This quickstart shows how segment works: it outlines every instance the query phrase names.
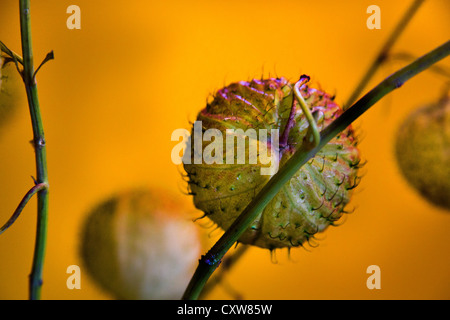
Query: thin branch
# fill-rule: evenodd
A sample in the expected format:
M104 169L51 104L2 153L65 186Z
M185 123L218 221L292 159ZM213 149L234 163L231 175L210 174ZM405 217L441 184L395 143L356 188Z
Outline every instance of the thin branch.
M208 295L222 280L225 274L230 271L230 270L239 260L249 247L250 246L241 244L232 255L225 257L220 269L216 276L209 281L208 282L205 287L201 293L200 299L203 297Z
M351 95L347 102L343 105L343 109L346 110L348 106L354 103L363 91L366 86L371 79L374 75L379 67L387 58L392 47L413 17L421 5L425 0L415 0L408 9L403 16L386 41L370 66Z
M11 60L15 63L16 68L19 74L23 77L23 74L21 70L20 71L19 62L23 67L23 59L17 54L8 48L4 43L0 41L0 51L5 53L7 54L7 58Z
M396 89L400 87L407 81L432 65L450 55L450 40L442 45L410 64L396 72L384 80L365 95L321 132L320 144L307 152L302 147L290 158L268 182L209 251L200 259L199 264L183 296L183 299L197 299L206 283L209 278L220 263L222 258L232 245L236 242L258 215L273 198L290 178L309 160L332 139L338 134L346 128L372 106L386 95Z
M44 64L50 60L53 60L54 58L54 52L52 51L50 51L46 56L39 66L38 67L34 73L32 77L35 82L36 75L37 73Z
M31 199L33 195L42 190L48 188L47 184L43 183L42 183L34 185L28 192L27 192L10 218L0 229L0 234L1 234L5 231L14 223L21 213L30 199Z
M16 61L22 65L23 65L23 61L22 57L21 57L13 51L8 48L4 43L0 41L0 47L1 51L7 54L11 57L11 59Z
M304 115L309 125L308 131L306 137L308 138L303 142L310 144L311 148L318 145L320 142L320 133L317 127L316 120L310 110L301 94L299 90L300 86L304 81L305 77L309 81L309 76L302 76L300 80L294 86L294 94L297 100L300 105Z
M42 283L43 264L45 253L47 232L48 202L49 197L48 188L48 179L46 155L46 144L40 110L37 87L34 75L33 55L31 33L30 10L30 0L20 0L19 4L20 10L20 20L23 66L23 78L26 90L33 130L33 144L35 152L36 172L37 170L36 180L38 184L46 184L47 188L40 190L37 195L37 220L36 239L34 252L32 269L29 278L29 296L31 300L40 299L40 295Z
M415 60L417 58L412 55L412 54L404 52L397 52L399 53L391 54L389 58L389 59L393 61L397 60L409 63L410 62ZM429 69L429 71L434 72L434 73L443 77L447 78L447 80L450 79L450 70L447 68L443 66L437 64L432 66Z

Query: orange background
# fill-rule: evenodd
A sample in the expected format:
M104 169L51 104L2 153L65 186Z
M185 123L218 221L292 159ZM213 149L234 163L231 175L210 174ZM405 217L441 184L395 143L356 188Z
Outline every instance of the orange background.
M138 185L153 185L180 191L184 186L177 167L170 160L171 149L176 143L170 141L171 132L178 128L188 128L199 110L204 107L207 96L229 82L276 75L294 79L305 72L326 91L337 94L337 102L344 102L411 1L364 0L344 1L128 1L49 0L32 2L31 9L35 65L52 49L56 59L47 63L38 73L38 86L46 136L51 194L48 241L44 273L43 299L110 299L109 295L101 291L86 274L82 274L81 290L68 290L66 268L73 264L82 265L77 253L79 227L89 209L105 197L118 190ZM318 247L309 252L302 249L292 250L290 259L285 249L277 252L277 263L272 262L268 251L253 247L226 277L226 283L247 299L450 299L450 214L427 203L410 188L399 174L393 155L393 136L399 123L409 111L438 97L443 86L443 78L426 71L377 104L356 123L362 139L361 150L368 163L363 170L365 174L351 203L356 209L341 227L327 229ZM30 176L36 174L33 151L28 141L33 137L26 102L0 134L0 221L6 221L32 183ZM37 200L33 199L13 226L0 237L0 299L28 299L28 281L34 245ZM448 40L450 28L450 5L446 0L431 0L425 2L392 51L420 56ZM18 1L2 0L0 15L0 39L14 51L21 52L19 28ZM381 30L368 30L366 8L373 3L381 7ZM81 30L68 30L66 7L76 3L81 9ZM381 290L368 290L366 268L374 264L381 267ZM397 61L385 65L371 82L371 87L405 63ZM232 297L222 285L207 298L228 299ZM221 233L213 232L213 241ZM448 58L441 65L449 67Z

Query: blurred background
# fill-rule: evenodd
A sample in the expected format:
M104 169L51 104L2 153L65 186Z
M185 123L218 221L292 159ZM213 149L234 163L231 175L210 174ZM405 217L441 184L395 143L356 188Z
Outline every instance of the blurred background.
M80 227L89 210L110 194L134 186L157 186L174 190L189 203L192 214L199 215L188 196L181 195L185 187L179 168L171 162L171 151L176 143L170 140L172 130L189 127L189 123L204 106L208 95L230 82L270 76L281 76L294 80L302 74L309 74L316 85L336 96L336 102L344 103L411 1L364 0L338 1L236 1L129 1L47 0L32 2L31 11L35 65L39 63L50 50L54 50L55 60L49 62L38 72L38 87L47 143L49 178L51 184L48 241L44 272L43 299L111 299L82 270L81 290L69 290L66 286L68 265L82 265L78 253ZM439 98L445 79L430 72L424 72L374 106L355 124L362 140L360 147L367 164L362 170L364 176L350 204L355 209L342 226L331 228L321 235L318 248L292 250L289 258L286 250L276 251L276 262L268 251L252 247L227 275L224 286L219 286L206 298L231 300L230 287L246 299L450 299L450 213L431 205L420 197L400 176L393 154L393 137L400 122L413 109ZM32 183L31 175L35 175L34 153L30 143L32 132L26 100L0 132L0 225L6 221ZM36 225L36 201L34 197L13 226L0 237L0 299L27 299ZM450 33L450 3L445 0L427 0L394 47L392 52L405 52L418 57L448 40ZM18 0L2 0L0 12L0 39L12 50L21 53ZM381 7L381 30L368 30L366 8L373 3ZM68 30L66 8L73 3L81 8L81 30ZM381 270L381 290L368 290L366 268L377 264ZM381 68L369 85L370 88L406 63L394 60ZM219 238L220 230L211 233L211 243ZM439 64L449 68L448 59Z

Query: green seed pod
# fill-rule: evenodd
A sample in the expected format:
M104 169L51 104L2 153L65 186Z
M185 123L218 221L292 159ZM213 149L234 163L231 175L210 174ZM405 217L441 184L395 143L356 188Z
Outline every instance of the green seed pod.
M133 190L113 197L97 206L88 216L82 229L80 254L86 269L96 282L119 299L145 300L150 299L180 299L196 267L201 248L200 236L198 227L186 216L187 209L180 203L180 199L157 190Z
M397 134L395 146L395 154L401 172L410 185L420 194L431 203L440 207L450 210L450 97L446 96L437 103L431 104L417 109L410 114L401 125Z
M20 102L19 99L21 99L23 95L23 88L21 84L21 80L20 76L15 67L14 62L5 58L6 57L0 54L0 127L10 119L16 108L16 105Z
M226 230L269 180L272 175L261 174L261 169L267 166L261 158L261 148L259 150L257 163L248 163L251 146L262 146L279 155L278 159L280 168L307 140L309 124L294 95L294 84L282 78L270 79L234 83L218 91L211 102L198 114L197 121L201 121L204 133L209 129L218 129L225 136L226 130L275 129L280 137L278 150L273 146L271 138L264 141L258 138L248 137L245 152L247 162L243 164L226 162L225 151L223 163L208 164L195 162L195 156L199 154L195 147L198 142L192 133L190 143L191 159L184 159L184 167L188 177L190 190L194 197L194 204L223 229ZM353 189L359 181L357 174L360 158L354 131L349 126L330 142L312 159L301 168L268 204L241 237L240 242L270 249L300 246L318 232L324 231L329 225L333 225L344 214L344 208L350 199ZM343 112L328 94L302 83L299 89L301 94L312 113L316 118L317 126L321 131ZM204 153L211 142L203 140L201 144ZM237 153L238 148L233 147Z

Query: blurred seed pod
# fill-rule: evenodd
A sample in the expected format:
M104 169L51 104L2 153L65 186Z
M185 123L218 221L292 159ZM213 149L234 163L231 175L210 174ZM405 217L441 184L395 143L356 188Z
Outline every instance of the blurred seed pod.
M85 267L94 280L117 299L141 300L180 299L197 265L201 249L201 235L198 228L188 216L188 209L177 196L155 189L149 190L139 189L120 193L101 203L88 215L82 229L80 253Z
M0 128L8 121L10 120L17 108L17 105L20 103L24 96L24 92L22 80L15 66L14 62L7 58L2 54L0 56Z
M450 210L450 97L447 92L447 95L435 103L420 107L409 114L399 128L396 138L395 147L395 154L401 173L407 181L417 192L431 203L442 208Z

